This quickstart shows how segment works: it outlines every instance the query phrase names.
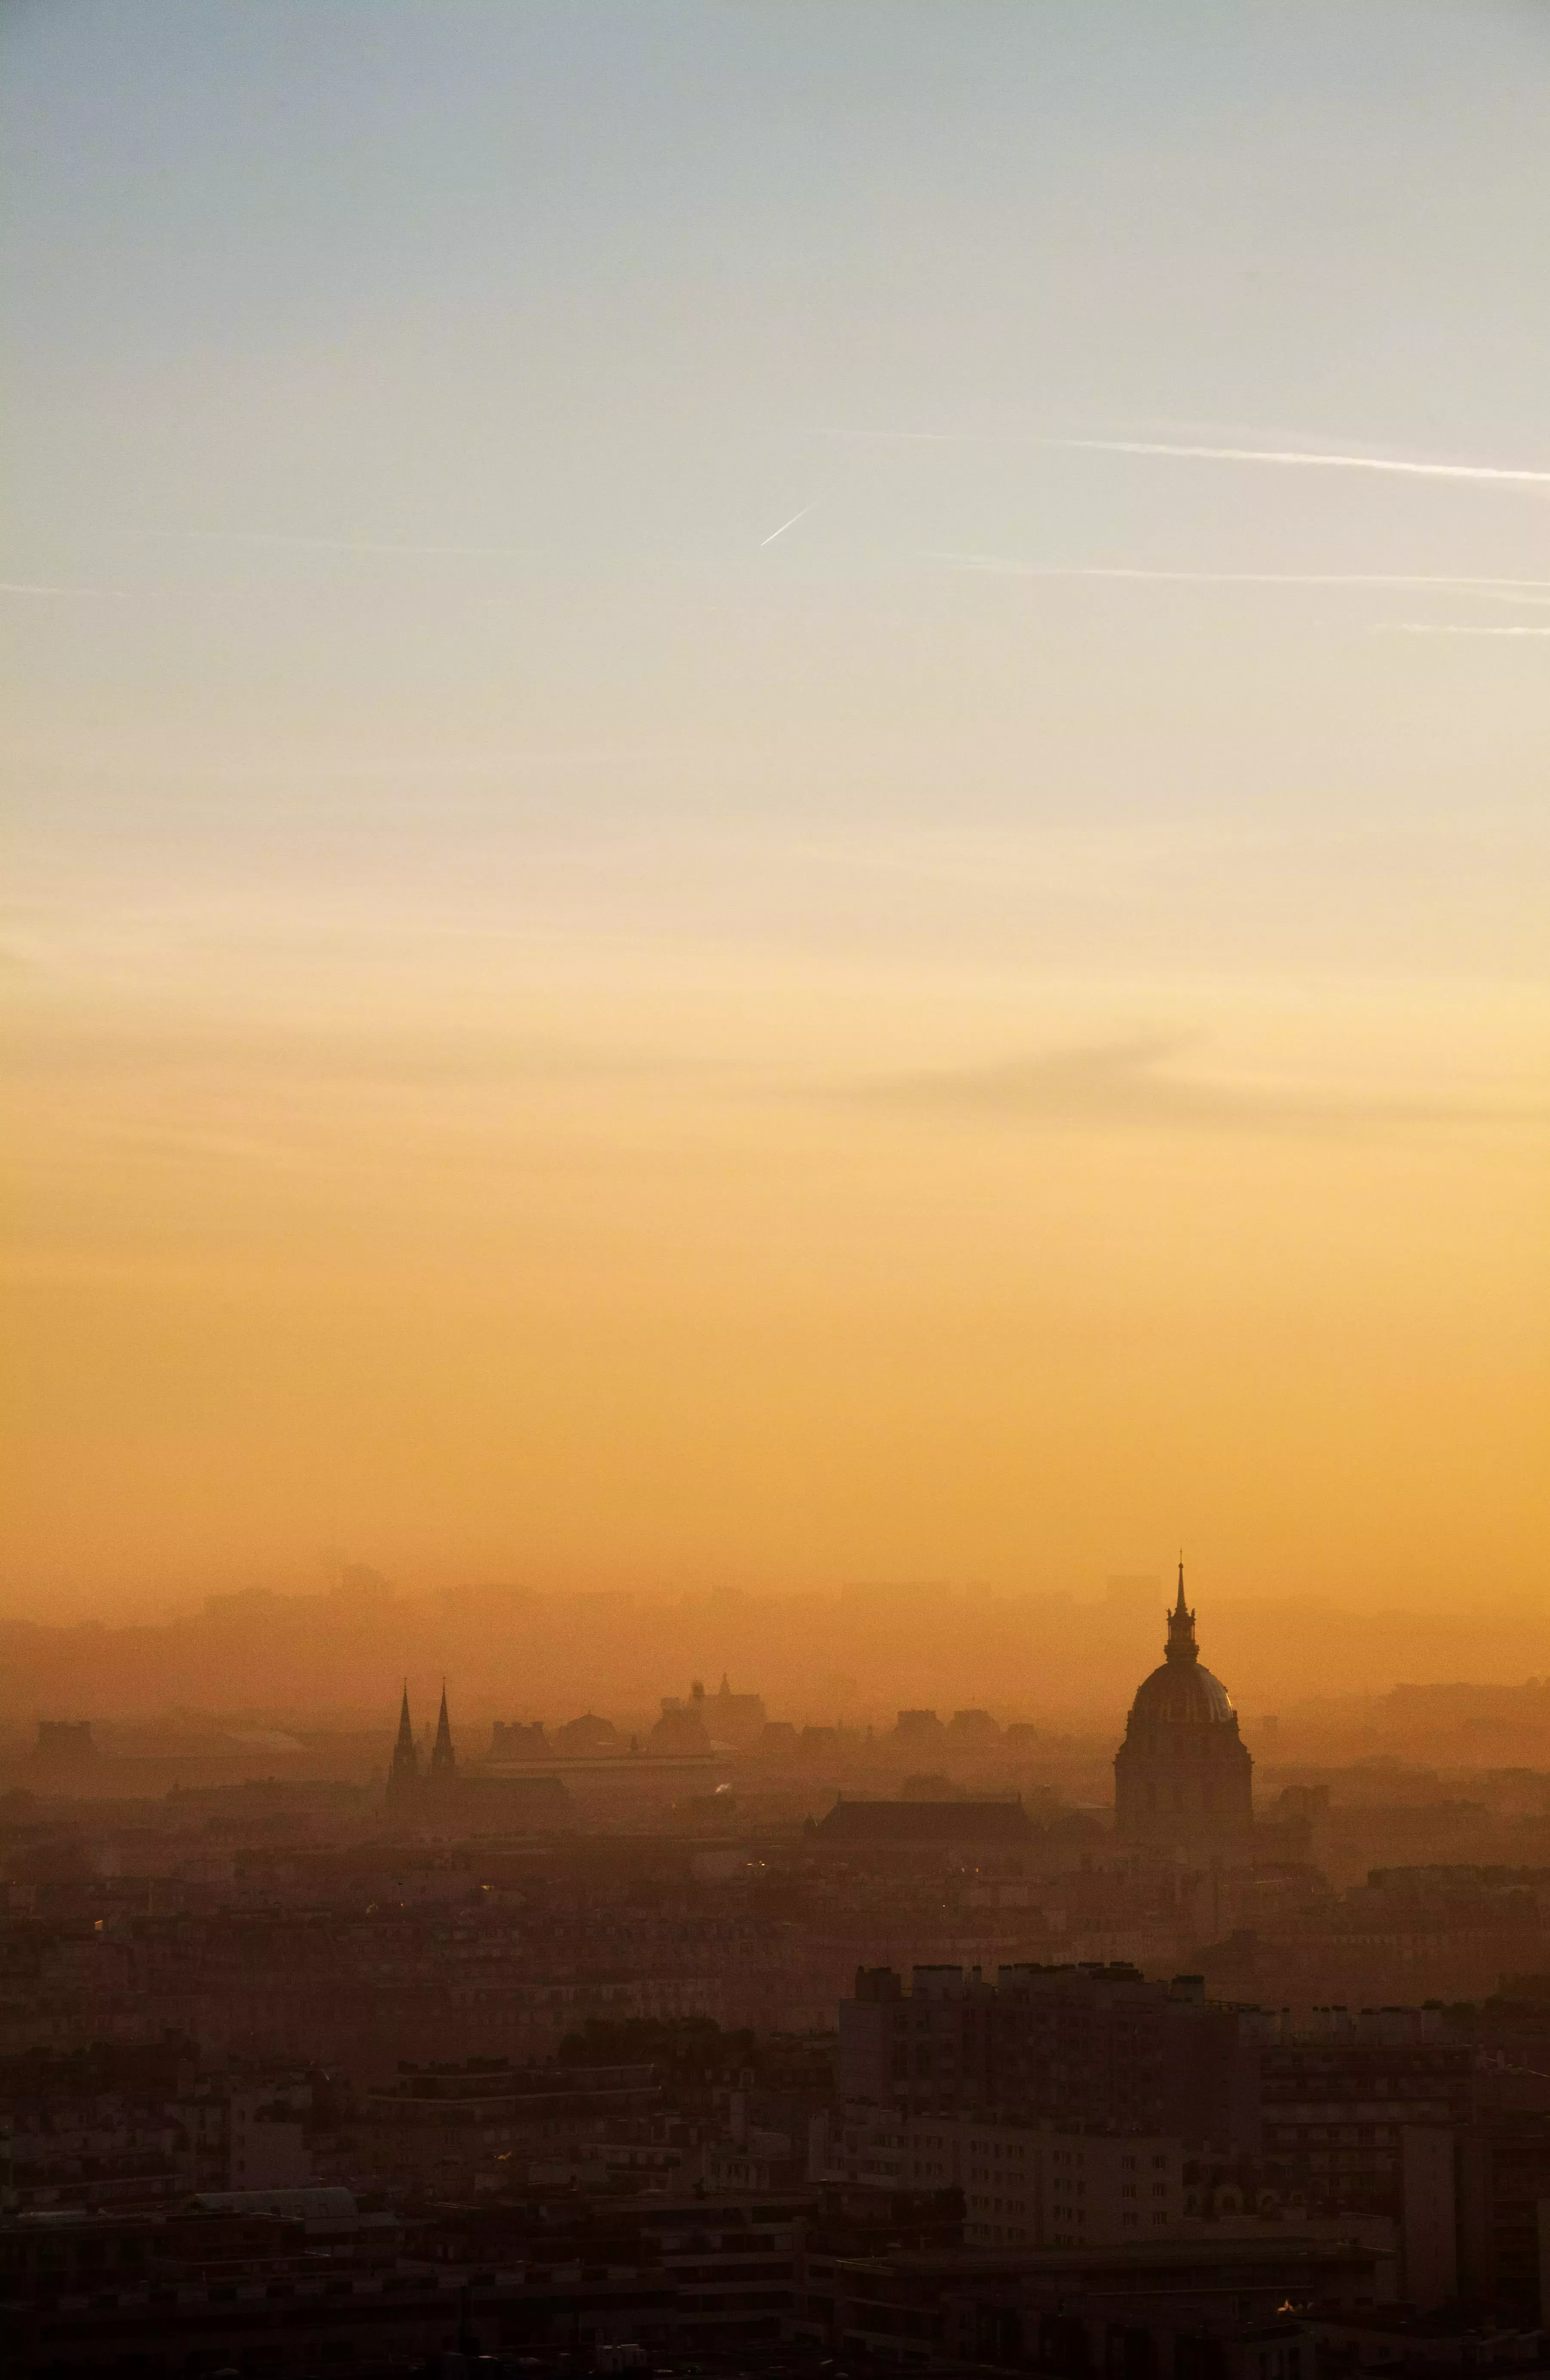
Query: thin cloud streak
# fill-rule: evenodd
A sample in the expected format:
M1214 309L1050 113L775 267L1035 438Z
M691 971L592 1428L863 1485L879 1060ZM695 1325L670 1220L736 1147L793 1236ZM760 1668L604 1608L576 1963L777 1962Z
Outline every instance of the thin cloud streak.
M983 1121L1030 1124L1334 1132L1416 1125L1504 1124L1541 1128L1550 1117L1543 1101L1487 1096L1471 1099L1339 1096L1293 1087L1192 1078L1170 1071L1170 1065L1189 1046L1184 1038L1155 1036L1080 1048L1008 1062L898 1075L853 1087L848 1098L857 1107Z
M788 530L816 508L816 499L793 516L769 535L760 540L761 550L772 544L786 534Z
M1240 572L1163 569L1116 565L1043 565L990 556L940 552L926 557L952 568L988 575L1045 579L1202 585L1334 589L1347 587L1465 592L1492 600L1530 602L1550 601L1550 580L1420 574Z
M1403 458L1290 449L1178 443L1172 442L1045 438L1038 443L1059 450L1250 464L1276 467L1359 471L1444 480L1550 486L1550 469L1422 461Z
M379 555L466 558L519 558L531 550L521 546L348 540L281 532L192 529L155 533L180 541L267 547L299 551Z
M129 589L87 586L25 582L0 582L0 594L25 597L82 597L110 600L129 600Z
M1437 480L1550 487L1550 468L1472 464L1292 447L1266 447L1153 440L1042 436L1035 434L825 428L808 433L815 436L899 443L946 443L965 445L1031 444L1048 450L1259 465L1268 467L1365 472Z
M1489 626L1419 622L1378 623L1374 632L1415 636L1443 636L1472 638L1550 638L1550 627L1521 625Z

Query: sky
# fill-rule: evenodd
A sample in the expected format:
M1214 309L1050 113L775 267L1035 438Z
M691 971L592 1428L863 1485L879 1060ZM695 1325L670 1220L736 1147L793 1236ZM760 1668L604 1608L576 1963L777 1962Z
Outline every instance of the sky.
M1200 1596L1543 1601L1547 1512L1550 569L1550 19L1537 5L1080 6L310 0L20 0L0 25L6 450L0 549L5 809L6 1474L0 1609L50 1617L312 1577L339 1549L406 1583L745 1590L921 1575L1081 1594L1188 1550Z

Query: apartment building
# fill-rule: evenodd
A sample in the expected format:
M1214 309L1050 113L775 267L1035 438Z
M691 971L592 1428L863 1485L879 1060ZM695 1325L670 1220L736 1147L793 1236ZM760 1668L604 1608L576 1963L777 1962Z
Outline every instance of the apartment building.
M895 2192L961 2191L965 2204L965 2242L974 2246L1106 2247L1172 2237L1183 2215L1182 2144L1168 2136L1111 2133L1074 2125L1032 2125L974 2119L891 2118L863 2107L849 2110L835 2144L830 2178L855 2186Z
M1108 2131L1176 2137L1230 2155L1257 2153L1259 2144L1261 2027L1239 2010L1206 2002L1198 1977L1150 1982L1130 1967L1002 1965L993 1983L974 1968L915 1966L909 1982L892 1969L861 1969L840 2011L841 2099L887 2108L900 2119L987 2115L1030 2123L1050 2119L1095 2123Z

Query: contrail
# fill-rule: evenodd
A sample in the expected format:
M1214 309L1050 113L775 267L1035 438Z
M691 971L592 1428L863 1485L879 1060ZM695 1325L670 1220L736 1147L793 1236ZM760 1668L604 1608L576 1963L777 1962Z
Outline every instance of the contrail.
M34 596L80 596L108 599L128 599L130 590L87 586L25 582L0 582L0 595Z
M814 500L784 523L767 537L760 540L761 549L774 542L814 509L817 500Z
M521 547L480 544L401 542L349 540L282 532L191 529L159 533L183 540L274 547L294 550L383 555L516 558L529 550Z
M1550 638L1550 627L1521 625L1489 626L1419 622L1379 623L1375 632L1416 636L1445 636L1476 638Z
M1447 480L1550 486L1550 469L1455 463L1295 448L1264 448L1154 440L1059 437L1014 432L848 430L829 427L813 430L808 435L894 443L930 443L1018 446L1030 444L1051 450L1228 462L1323 469L1348 470Z
M955 569L995 575L1037 578L1219 586L1403 589L1474 593L1493 600L1529 602L1550 601L1550 579L1416 574L1342 573L1287 573L1179 570L1113 565L1041 565L985 555L934 553L926 556Z
M1062 450L1369 472L1447 480L1550 485L1550 469L1458 464L1324 452L1189 444L1162 442L1094 439L1044 439L1037 443Z

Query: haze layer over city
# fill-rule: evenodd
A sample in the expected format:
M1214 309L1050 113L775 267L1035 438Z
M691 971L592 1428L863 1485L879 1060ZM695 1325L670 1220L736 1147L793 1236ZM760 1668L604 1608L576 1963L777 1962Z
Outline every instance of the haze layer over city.
M21 10L7 23L13 427L27 469L9 499L10 982L16 1421L5 1596L39 1619L311 1580L326 1546L406 1583L796 1588L923 1576L1091 1594L1186 1547L1237 1595L1461 1609L1544 1588L1544 326L1538 299L1543 30L1532 10L1030 11L826 8L821 30L759 9L425 9Z
M0 14L8 484L4 506L5 1501L0 1524L0 2364L21 2378L555 2380L1040 2372L1060 2380L1280 2380L1550 2371L1550 985L1544 767L1550 712L1550 19L1535 6L1116 0L63 0Z

